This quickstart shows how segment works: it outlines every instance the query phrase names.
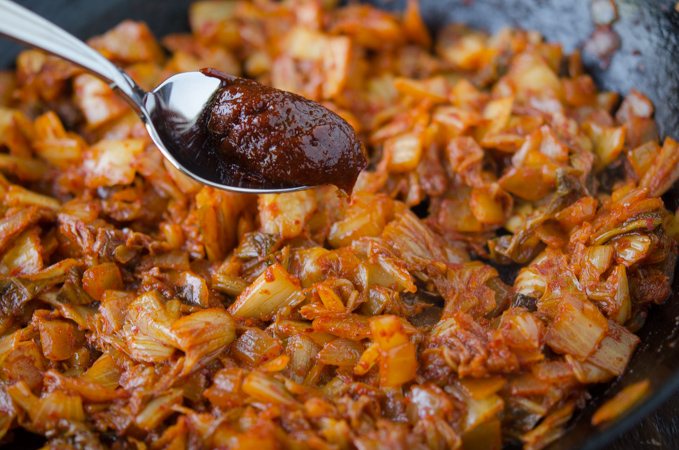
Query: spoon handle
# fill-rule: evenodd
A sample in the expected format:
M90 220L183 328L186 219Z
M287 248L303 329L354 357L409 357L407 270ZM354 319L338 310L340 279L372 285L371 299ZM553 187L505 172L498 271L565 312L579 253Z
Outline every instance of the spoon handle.
M143 98L146 93L123 72L94 49L61 28L29 10L9 0L0 0L0 34L18 42L47 52L71 62L79 66L108 83L112 89L119 91L126 100L140 113Z

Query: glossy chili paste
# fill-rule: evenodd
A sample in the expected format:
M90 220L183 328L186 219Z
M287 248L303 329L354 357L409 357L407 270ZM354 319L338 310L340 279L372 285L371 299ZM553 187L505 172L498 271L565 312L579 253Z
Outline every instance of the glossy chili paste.
M216 148L226 160L252 175L282 187L311 186L333 184L350 194L360 172L367 164L364 147L358 139L354 130L344 119L319 104L292 93L265 86L255 81L232 76L214 69L202 69L203 74L221 79L223 84L211 103L206 125L213 138Z

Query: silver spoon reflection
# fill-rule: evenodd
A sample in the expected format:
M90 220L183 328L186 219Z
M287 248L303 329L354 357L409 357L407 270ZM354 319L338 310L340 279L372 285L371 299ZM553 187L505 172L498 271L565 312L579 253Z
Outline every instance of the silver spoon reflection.
M143 121L152 140L165 156L177 169L202 183L222 189L246 193L276 193L293 191L307 188L307 186L283 187L263 181L233 176L215 149L205 148L204 144L208 139L208 131L200 122L214 94L221 88L221 80L196 72L183 73L170 77L151 92L144 91L127 75L95 50L54 24L25 8L9 0L0 0L0 34L26 45L51 53L79 66L108 83L114 91L127 101L136 111Z

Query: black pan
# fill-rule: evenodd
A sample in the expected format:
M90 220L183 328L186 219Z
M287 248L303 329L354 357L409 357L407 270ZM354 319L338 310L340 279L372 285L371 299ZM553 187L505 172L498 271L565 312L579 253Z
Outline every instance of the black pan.
M575 415L564 437L548 448L552 450L581 449L601 449L615 441L615 448L679 448L679 415L667 406L669 401L679 404L679 349L679 280L675 277L673 287L674 295L665 304L650 311L646 325L639 333L642 340L632 359L627 373L612 383L591 389L592 399L585 409ZM661 135L679 139L679 12L675 10L676 0L616 0L620 17L613 27L621 39L622 47L613 57L609 67L603 70L600 59L585 57L585 64L600 87L624 94L634 87L647 95L656 107L656 117ZM567 53L581 46L594 30L589 10L590 0L420 0L427 23L434 29L453 21L466 23L474 27L494 31L505 25L538 30L550 41L562 43ZM102 33L127 18L146 21L157 36L188 29L186 11L191 0L19 0L25 5L82 38ZM644 402L612 424L602 427L591 427L590 416L605 401L625 386L645 378L650 380L651 394ZM11 67L19 47L0 39L0 67ZM22 433L7 449L39 448L41 441ZM634 441L640 434L639 422L658 425L664 429L656 436L647 436L648 441ZM374 5L393 10L403 9L405 0L373 0ZM679 203L679 190L676 186L665 198L667 207L675 211Z

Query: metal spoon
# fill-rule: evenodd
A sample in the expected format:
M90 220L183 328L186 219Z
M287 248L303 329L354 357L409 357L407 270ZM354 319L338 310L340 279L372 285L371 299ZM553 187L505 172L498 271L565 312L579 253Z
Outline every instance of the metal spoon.
M167 159L179 170L200 182L217 188L244 193L275 193L295 191L307 188L307 186L283 187L264 182L238 179L231 175L214 149L203 147L208 131L200 125L200 118L222 83L219 79L196 72L183 73L170 77L151 92L144 91L130 77L91 47L44 18L9 0L0 0L0 35L58 56L81 67L109 84L111 88L131 105L143 121L151 138Z

